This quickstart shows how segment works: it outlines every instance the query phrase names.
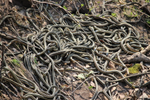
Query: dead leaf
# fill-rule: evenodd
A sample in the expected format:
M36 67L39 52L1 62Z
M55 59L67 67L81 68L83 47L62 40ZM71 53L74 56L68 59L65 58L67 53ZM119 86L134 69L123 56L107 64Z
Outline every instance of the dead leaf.
M82 73L80 74L79 74L76 76L80 79L85 79L85 75Z
M133 96L133 90L131 89L129 89L129 95L132 96Z
M7 32L9 29L8 27L2 27L2 30Z
M115 65L111 60L108 65L110 66L108 67L110 67L114 69L115 69Z
M77 77L77 74L76 73L72 73L73 78L74 77Z
M23 56L23 54L20 54L16 56L21 60L22 60Z
M93 81L91 81L90 84L92 87L95 87L95 85Z
M133 64L124 64L128 67L134 66L133 65Z
M2 94L5 99L5 100L9 100L10 99L8 95L4 94Z
M116 87L112 87L111 92L115 91L116 89Z
M72 78L68 77L66 78L69 83L71 83L71 79Z
M124 100L125 96L124 94L119 94L119 98L122 100Z
M12 0L9 0L10 3L12 3Z
M79 68L78 67L74 67L75 70L79 70Z
M119 100L119 97L118 92L117 90L114 94L113 96L112 94L112 100Z
M112 98L112 100L119 100L117 96L115 94Z
M42 24L42 26L46 26L47 24L48 23L44 21Z
M66 84L61 85L62 88L68 88L68 85Z
M87 63L85 67L88 68L90 67Z
M122 4L126 4L126 1L124 0L119 0L119 3Z
M93 95L90 91L89 96L91 99L93 96Z
M146 93L143 93L138 99L138 100L142 100L144 97L144 100L148 100L148 97Z
M75 87L83 81L78 80L80 81L75 81L73 82L73 86L75 86Z

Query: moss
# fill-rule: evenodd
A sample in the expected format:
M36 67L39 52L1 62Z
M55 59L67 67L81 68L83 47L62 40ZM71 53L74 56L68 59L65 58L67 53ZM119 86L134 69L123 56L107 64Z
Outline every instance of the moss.
M138 73L139 73L139 70L141 65L138 63L135 64L135 65L129 68L128 67L129 73L133 74Z

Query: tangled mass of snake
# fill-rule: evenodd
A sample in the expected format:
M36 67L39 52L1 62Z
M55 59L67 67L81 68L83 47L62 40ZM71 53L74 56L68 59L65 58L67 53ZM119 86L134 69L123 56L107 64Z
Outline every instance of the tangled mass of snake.
M40 9L30 8L26 9L25 14L27 17L29 24L28 26L19 23L13 15L8 15L3 18L0 22L0 26L8 25L7 19L11 19L16 26L21 29L29 30L25 37L17 36L4 46L6 49L11 48L12 45L17 44L21 44L22 51L12 52L10 49L9 52L4 53L3 58L4 65L1 71L1 75L3 82L8 83L17 88L20 92L23 99L31 100L58 100L56 99L65 100L73 100L72 95L77 89L77 88L72 91L69 95L62 91L62 86L58 83L63 79L65 75L71 75L71 72L74 72L72 64L79 69L81 69L77 71L78 74L82 73L86 73L89 75L82 81L92 80L95 85L95 89L93 95L92 100L95 100L101 94L105 95L107 99L111 100L110 94L109 90L113 87L118 85L120 81L123 82L131 88L135 88L147 86L150 83L148 82L139 86L131 84L127 79L124 74L127 73L127 67L120 58L120 54L130 55L140 51L148 45L144 40L140 38L140 34L138 32L135 27L125 21L125 20L116 18L111 15L112 11L104 11L101 15L87 14L81 14L75 15L71 14L57 4L51 3L46 3L44 2L39 4L41 8ZM56 22L52 17L52 15L48 14L49 6L53 6L57 7L66 13ZM41 16L46 19L49 23L40 27L33 20L33 15L37 13L42 13ZM12 68L10 61L9 63L7 57L15 57L20 54L24 55L22 56L22 64L20 61L18 66L15 64ZM114 63L119 68L114 70L109 70L108 65L110 61ZM107 77L105 81L101 79L102 76ZM102 90L98 89L100 85L104 89ZM90 67L89 69L84 66L88 64ZM143 74L137 74L138 76ZM82 82L79 86L83 84ZM12 92L14 95L16 93Z

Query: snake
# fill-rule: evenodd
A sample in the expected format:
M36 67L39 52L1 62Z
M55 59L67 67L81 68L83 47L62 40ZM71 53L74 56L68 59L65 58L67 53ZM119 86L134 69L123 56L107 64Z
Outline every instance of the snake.
M109 13L112 13L112 11L104 11L101 16L92 15L94 14L84 15L85 14L72 15L67 11L63 9L60 5L53 3L49 3L37 1L34 2L39 3L39 9L33 8L28 8L25 13L27 17L30 24L29 27L19 24L16 20L12 15L8 15L3 18L0 22L0 26L4 26L6 19L11 18L17 25L26 29L32 29L31 33L24 37L17 37L10 42L7 46L8 48L16 42L14 41L19 41L17 43L22 43L24 48L21 52L15 53L14 54L6 53L6 56L11 56L19 54L23 52L23 63L25 68L31 73L33 80L31 80L22 76L13 70L13 68L9 67L10 65L5 62L5 67L2 69L5 70L2 79L13 84L14 86L19 87L21 92L21 96L25 99L31 99L35 100L40 98L45 99L52 99L56 100L62 98L67 100L68 99L67 95L60 92L61 90L57 82L59 81L57 78L58 76L63 77L64 73L61 72L71 71L69 72L76 71L75 70L67 68L62 71L59 67L68 66L72 63L74 63L78 65L80 69L85 71L77 71L75 72L82 73L84 72L89 73L91 69L84 68L82 64L90 64L94 69L92 74L89 75L92 76L84 80L85 81L92 78L95 85L95 91L91 99L94 100L99 97L98 94L102 93L110 100L111 100L110 94L109 92L112 87L117 86L119 82L123 81L132 88L140 87L138 86L133 86L127 79L127 78L149 74L149 72L128 76L125 77L123 73L127 73L127 67L120 58L119 53L125 53L130 55L136 52L139 52L142 48L147 46L147 43L145 43L141 40L138 32L135 27L123 20L120 21L116 18L112 17ZM67 13L61 16L57 24L52 15L49 11L50 7L48 6L55 6ZM50 23L42 27L38 26L34 22L32 18L36 12L44 16L43 18L47 19ZM107 67L110 61L116 65L122 67L122 70L108 70ZM98 77L102 74L108 77L105 81ZM104 87L104 91L99 91L99 83ZM140 86L143 87L149 85L150 81ZM116 75L117 74L122 78L118 78L114 75ZM8 73L10 73L13 78L9 77ZM115 57L117 57L118 61L114 61ZM77 87L74 91L78 88ZM72 94L68 95L71 96ZM94 13L94 11L91 12Z

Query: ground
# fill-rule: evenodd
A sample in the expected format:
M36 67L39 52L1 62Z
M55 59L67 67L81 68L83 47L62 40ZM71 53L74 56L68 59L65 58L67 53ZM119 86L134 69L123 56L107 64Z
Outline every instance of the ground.
M138 100L146 99L150 98L150 86L149 88L150 78L149 72L150 64L150 45L149 47L150 39L150 0L89 0L89 6L85 0L54 0L47 2L48 0L43 1L33 0L24 0L20 2L19 0L1 0L0 3L0 59L0 66L1 70L0 77L0 100L18 100L23 99L32 100L30 99L46 100L57 99L62 100L66 98L70 100L87 100L91 99L102 100ZM111 39L112 38L123 42L124 46L129 47L132 43L134 48L130 47L128 51L122 50L123 46L118 47L121 49L113 50L110 52L106 52L106 48L98 44L99 42L108 46ZM123 40L128 36L118 32L114 37L109 37L110 32L114 31L116 29L124 30L128 34L131 30L132 39ZM101 35L97 33L98 39L93 35L91 35L93 29L96 31L102 29ZM91 39L93 39L95 46L91 49L87 48L92 44ZM110 23L103 27L96 25L100 23L101 24ZM82 44L86 44L86 49L82 47L78 48L77 47ZM115 48L116 44L110 43L111 44L110 48ZM137 39L136 32L139 32L140 35ZM56 25L66 23L60 27ZM122 81L114 82L109 82L118 80L119 79ZM101 55L96 56L96 51ZM82 38L86 37L86 39L82 42ZM47 33L52 29L54 32ZM125 22L129 24L120 25ZM77 27L73 29L73 25ZM97 29L93 25L98 26ZM97 63L100 67L96 67ZM110 72L114 70L114 74ZM30 7L29 11L26 10ZM104 37L101 36L105 33ZM122 73L116 72L116 70ZM129 81L129 84L125 83ZM103 31L108 30L109 32ZM82 34L77 34L81 32ZM28 16L26 12L28 12ZM138 86L140 87L133 87Z

